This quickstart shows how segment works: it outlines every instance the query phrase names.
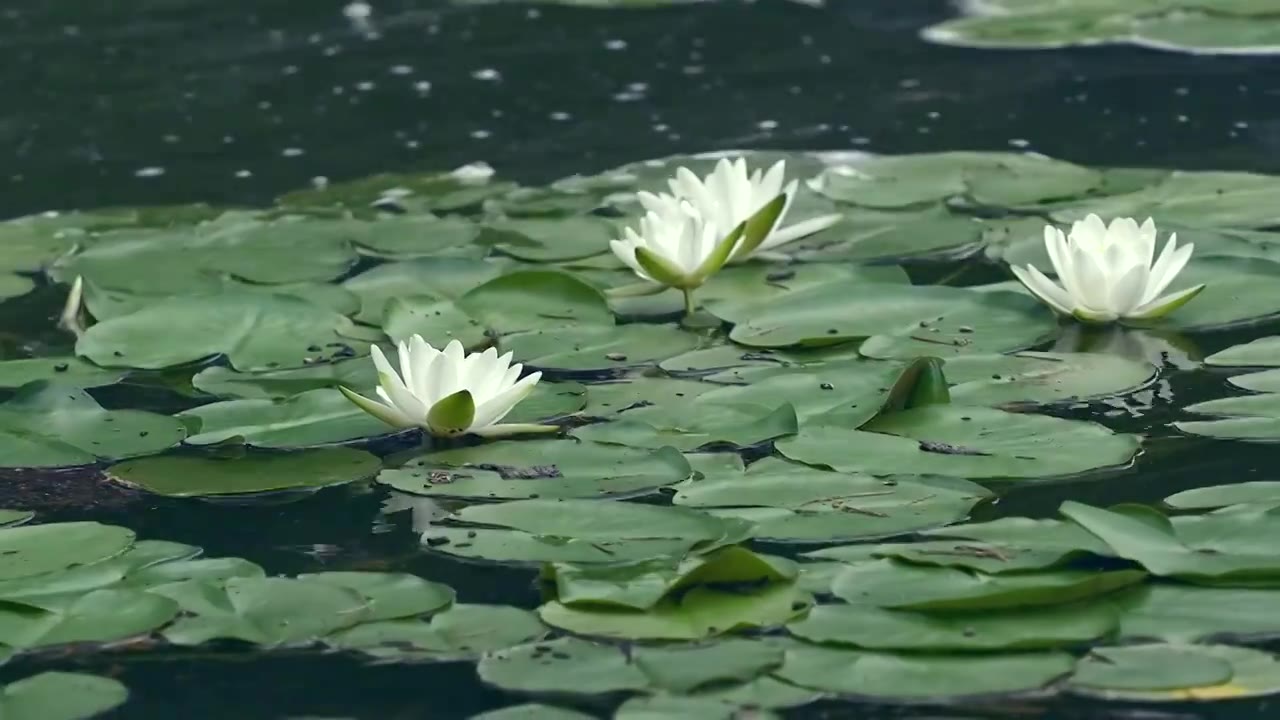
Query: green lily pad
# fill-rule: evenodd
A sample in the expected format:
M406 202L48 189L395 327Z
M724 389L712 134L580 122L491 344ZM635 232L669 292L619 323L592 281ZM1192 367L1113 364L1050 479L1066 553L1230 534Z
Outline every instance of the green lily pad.
M133 545L136 534L125 528L91 522L71 522L0 528L0 581L7 581L58 572L103 561L123 553Z
M935 316L926 316L895 326L885 328L862 343L858 352L867 357L886 359L909 359L921 356L951 357L979 353L998 353L1024 349L1037 345L1056 333L1058 324L1054 316L1035 300L1021 293L989 292L964 303L958 303Z
M1163 645L1140 645L1114 648L1101 647L1092 649L1079 663L1070 681L1072 688L1080 687L1091 693L1110 691L1159 691L1219 685L1230 680L1233 674L1232 665L1227 661L1202 652L1195 646Z
M187 431L178 419L138 410L106 410L80 388L41 381L23 386L14 396L0 406L0 464L9 467L54 467L90 464L102 458L120 458L159 452L181 442Z
M1062 514L1107 543L1118 556L1134 561L1154 575L1218 583L1267 579L1280 583L1280 562L1270 550L1275 537L1280 536L1280 509L1260 507L1227 514L1219 513L1198 517L1179 518L1172 522L1156 511L1144 507L1134 508L1129 512L1103 509L1068 500L1059 508Z
M700 344L699 336L668 326L630 324L617 326L578 326L529 331L506 336L500 341L500 349L513 352L515 360L533 368L561 371L598 372L651 364L693 349Z
M563 439L527 441L507 441L431 453L410 461L400 468L383 470L377 480L398 490L419 495L502 499L594 497L640 493L687 479L693 472L680 452L669 447L649 451Z
M354 180L291 191L277 198L277 204L287 209L301 210L342 209L362 217L371 217L377 214L376 204L388 202L403 208L418 211L444 212L479 206L486 199L503 195L512 190L515 185L505 182L491 182L489 178L472 178L461 171L404 174L382 173Z
M323 639L327 645L344 650L354 650L388 662L404 662L470 659L486 653L498 651L534 640L546 634L547 630L532 612L511 606L474 604L456 604L431 616L430 621L403 619L364 623L329 635Z
M1168 496L1163 501L1166 506L1179 510L1212 509L1247 503L1280 504L1280 481L1253 481L1191 489Z
M422 296L438 301L456 300L469 290L499 276L507 267L506 263L462 257L433 257L378 265L344 281L341 286L358 297L361 305L357 320L371 324L384 323L388 302L395 298L407 299Z
M127 290L154 295L216 291L224 274L261 285L331 280L344 274L358 259L351 241L359 232L361 223L339 220L317 220L294 217L266 221L249 212L228 212L213 220L196 225L159 229L122 230L96 237L82 249L60 259L51 269L54 278L65 282L80 276L104 289Z
M655 558L638 562L616 563L612 565L556 563L544 567L542 577L561 604L578 607L609 607L633 610L647 610L658 604L662 599L699 584L730 584L751 585L775 582L787 582L796 579L797 569L793 563L782 558L760 555L739 546L729 546L704 555L689 557L679 561L673 557Z
M241 495L290 490L314 490L364 479L375 475L381 464L377 457L362 451L346 448L323 448L282 454L254 454L228 459L181 456L143 458L114 465L106 472L112 480L158 494L176 497L206 497Z
M1274 367L1280 367L1280 336L1270 336L1256 339L1246 343L1235 345L1215 353L1205 358L1204 363L1211 366Z
M527 703L489 711L473 716L470 720L595 720L595 716L559 707L536 703Z
M1192 261L1169 287L1169 292L1174 292L1204 283L1205 288L1195 299L1164 318L1156 326L1199 331L1220 329L1252 324L1280 315L1280 299L1269 292L1280 277L1280 263L1260 259L1225 257L1210 257Z
M0 598L7 602L43 609L46 599L52 597L55 604L67 595L87 593L92 590L125 584L132 589L146 589L139 581L155 567L179 564L198 554L201 549L192 546L162 541L144 540L135 543L125 551L104 559L81 565L75 565L51 572L0 581Z
M631 661L619 648L570 637L523 645L488 654L480 660L477 670L481 680L503 689L525 692L558 692L588 694L643 689L649 685L649 678L639 666Z
M539 564L549 562L593 563L612 563L668 556L683 556L700 543L699 539L675 538L592 540L499 529L435 526L423 533L422 542L431 551L462 558L499 563Z
M597 289L571 274L552 270L521 270L502 275L472 289L458 299L458 306L493 331L500 334L580 324L612 326L614 319L604 297Z
M1183 409L1187 412L1221 417L1214 420L1189 420L1173 422L1173 426L1184 433L1222 439L1253 441L1269 441L1280 438L1280 392L1265 392L1260 394L1216 399L1189 405Z
M1069 475L1129 463L1139 449L1138 437L1115 433L1095 423L1007 412L994 409L953 405L931 405L924 407L881 415L857 430L834 425L808 425L798 435L777 441L778 450L788 458L811 464L828 466L840 471L876 474L929 474L968 478L1023 479Z
M110 385L118 382L127 374L125 370L100 368L90 363L74 357L43 357L35 358L0 361L0 387L17 388L32 382L41 381L49 381L65 387L89 388Z
M824 698L822 693L783 682L770 675L765 675L742 684L718 687L696 692L691 696L700 699L711 699L741 707L772 708L789 708L803 706Z
M787 626L791 633L810 642L854 646L871 650L944 651L999 650L1029 650L1079 646L1109 636L1117 627L1117 614L1109 605L1080 603L1043 608L1011 609L988 615L957 614L939 615L879 608L868 605L818 605L807 617Z
M851 286L843 281L813 286L772 300L734 304L712 304L709 309L720 318L735 324L729 336L733 341L747 346L772 348L829 345L891 332L946 316L962 305L981 302L981 295L965 289L937 286L919 286L865 283Z
M10 720L84 720L107 712L125 703L129 695L127 688L114 679L79 673L55 672L45 672L6 684L0 692L0 714Z
M695 640L749 628L764 628L781 625L807 611L812 603L811 597L793 583L773 583L747 590L727 590L708 585L696 585L678 598L666 598L645 612L564 605L558 602L551 602L539 607L539 616L546 623L577 635L632 639Z
M1223 645L1153 645L1130 648L1107 649L1109 653L1132 652L1129 663L1136 663L1161 652L1160 664L1141 668L1131 664L1123 668L1114 668L1114 678L1134 678L1133 684L1168 685L1179 676L1184 677L1188 684L1164 689L1144 689L1086 685L1073 680L1067 687L1074 693L1110 700L1131 701L1148 703L1157 702L1184 703L1191 701L1208 701L1212 702L1268 696L1280 693L1280 660L1273 654L1253 649ZM1214 660L1226 663L1230 674L1227 680L1196 685L1190 683L1208 677L1211 668L1216 676L1220 671L1217 665L1208 665ZM1083 661L1076 672L1085 666Z
M232 441L263 448L298 448L329 444L388 434L399 430L366 413L333 388L322 388L299 393L283 400L253 399L230 400L201 406L178 414L178 418L190 422L195 431L185 440L188 445L208 445Z
M685 694L715 683L750 680L782 664L784 655L781 648L757 641L742 639L725 639L706 645L638 648L633 655L634 662L648 677L654 686L673 692Z
M129 573L124 582L128 587L148 590L186 581L195 580L217 584L221 584L232 578L265 578L265 572L261 566L240 558L191 558L163 562Z
M740 524L718 520L696 510L621 502L605 502L569 499L557 500L532 499L493 504L467 506L455 513L454 518L465 523L504 527L544 536L607 542L632 539L680 538L708 544L715 543L740 532Z
M381 327L388 337L397 342L405 342L414 335L421 335L437 346L444 346L455 339L466 348L475 348L487 344L488 334L484 325L461 309L451 300L439 300L430 296L391 297L385 304Z
M445 255L452 256L480 256L486 251L475 243L480 234L480 226L470 221L456 216L440 217L427 214L380 217L376 222L359 225L360 231L353 240L361 253L382 258L397 260Z
M312 390L345 386L360 391L370 390L378 384L376 369L370 359L362 357L330 363L324 363L300 368L252 373L240 372L224 366L206 367L193 376L192 385L198 390L222 397L281 400ZM388 353L388 359L394 364L399 363L395 353Z
M960 697L1024 692L1044 687L1072 671L1076 659L1064 652L1034 652L987 655L961 655L899 654L849 650L798 644L787 647L785 663L775 674L783 680L814 689L874 699L897 700L942 700Z
M306 644L335 631L356 624L367 617L370 601L354 590L335 584L297 579L237 577L227 580L223 585L197 580L162 586L151 590L174 600L187 615L182 616L164 631L165 639L179 645L196 645L215 639L236 639L267 646Z
M1147 574L1136 570L1093 571L1079 570L1060 570L1000 575L988 575L959 569L910 565L889 560L852 564L833 580L832 590L837 596L853 604L867 604L894 609L938 611L1002 609L1059 605L1112 592L1142 581Z
M506 254L526 262L559 262L583 258L608 252L609 242L620 235L619 228L609 220L598 216L581 215L556 218L527 218L494 220L484 224L480 242L494 246Z
M945 366L946 377L953 384L950 389L952 401L959 404L982 405L1001 405L1015 403L1049 403L1081 400L1125 393L1144 387L1157 376L1157 368L1148 363L1106 354L1025 352L1012 355L969 355L948 359Z
M771 410L753 406L725 405L695 401L640 408L629 411L621 418L612 422L585 426L575 431L575 436L585 440L643 448L658 448L668 446L688 451L711 445L727 444L743 448L797 432L798 422L794 408L789 404L782 404Z
M331 571L297 576L299 580L325 583L353 590L366 598L369 604L364 621L381 621L425 615L441 610L452 604L455 594L452 588L442 584L430 582L406 573L346 572Z
M298 367L344 355L366 353L366 344L339 334L351 329L351 321L339 313L292 297L244 293L166 298L139 311L92 325L78 340L75 352L100 366L160 369L225 355L236 370L259 371Z
M1172 642L1202 642L1215 638L1230 638L1270 637L1280 634L1280 620L1270 610L1280 598L1280 590L1257 588L1219 588L1169 583L1150 583L1118 596L1115 601L1121 613L1121 637L1128 639L1161 640Z
M678 720L682 718L698 718L702 720L734 720L742 716L744 712L749 712L751 717L760 720L777 720L778 716L774 713L756 708L744 708L734 703L716 698L699 698L664 695L635 696L620 705L614 715L614 720ZM665 0L669 3L688 2L692 0Z
M178 605L171 599L138 590L106 588L93 590L83 594L67 594L42 598L39 611L27 606L0 606L0 643L13 648L32 648L70 643L116 641L148 633L169 623L178 613Z
M12 527L24 524L34 518L35 514L34 512L22 510L0 509L0 529L8 527Z
M717 508L753 508L742 512L730 510L722 513L756 522L756 537L783 540L832 540L891 536L960 521L976 503L990 495L984 488L962 480L890 480L818 470L773 459L763 459L740 475L720 475L682 485L672 501L678 505Z

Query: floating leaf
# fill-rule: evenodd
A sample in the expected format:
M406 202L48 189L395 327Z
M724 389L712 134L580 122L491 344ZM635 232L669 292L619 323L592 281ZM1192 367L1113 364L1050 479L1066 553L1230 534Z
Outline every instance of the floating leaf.
M497 651L539 638L547 631L534 614L526 610L502 605L456 604L433 615L429 621L403 619L364 623L332 634L324 639L325 643L336 648L358 651L385 661L404 662L439 660L470 659L485 653Z
M398 490L420 495L508 499L594 497L642 492L687 479L693 471L683 456L672 448L662 448L652 451L559 439L553 440L507 441L430 453L410 461L399 468L384 470L377 480Z
M103 458L120 458L159 452L181 442L186 433L183 424L174 418L138 410L106 410L78 387L39 381L24 386L0 408L0 465L11 467L53 467L89 464Z
M416 576L403 573L353 572L322 572L297 576L299 580L325 583L354 590L368 600L369 606L364 619L368 621L390 620L428 614L444 609L452 603L455 595L453 589L445 585L424 580Z
M787 626L791 633L808 641L825 644L849 645L872 650L947 651L990 650L1027 650L1079 646L1111 635L1117 626L1117 613L1106 604L1079 604L1027 609L1008 609L995 614L959 614L937 615L908 611L883 609L868 605L835 604L816 606L807 617Z
M1076 681L1088 661L1079 664L1077 674L1068 687L1075 693L1111 700L1150 702L1220 701L1268 696L1280 693L1280 660L1275 655L1253 649L1221 645L1154 645L1107 649L1107 653L1123 658L1107 677L1115 679L1133 679L1132 685L1172 685L1174 680L1184 680L1189 684L1165 689L1118 688L1114 682L1106 686L1085 685ZM1222 682L1208 682L1200 685L1190 684L1208 677L1211 669L1216 677L1221 669L1213 661L1226 662L1230 676ZM1160 653L1160 663L1139 668L1136 663L1150 659L1156 652Z
M1075 662L1072 656L1063 652L1011 653L991 655L960 655L898 654L847 650L798 644L787 647L785 663L775 674L782 679L809 688L869 698L892 700L940 700L961 697L1030 691L1046 686L1071 672Z
M1253 481L1199 488L1183 491L1165 498L1164 504L1172 508L1181 510L1210 509L1246 503L1280 504L1280 481Z
M133 545L136 535L126 528L90 522L69 522L0 528L0 582L58 572L103 561L123 553Z
M89 388L110 385L120 381L128 371L101 368L75 357L42 357L36 358L0 361L0 387L15 388L37 381L49 381L64 387Z
M1232 588L1213 588L1173 584L1155 583L1144 585L1118 597L1116 603L1121 612L1121 636L1130 639L1157 639L1172 642L1201 642L1217 637L1268 637L1280 634L1280 620L1272 610L1280 599L1280 590Z
M300 393L279 401L260 399L231 400L202 406L181 413L176 417L194 421L198 430L185 441L192 445L216 444L234 440L253 446L269 448L297 448L335 443L396 432L396 429L369 415L349 401L337 389L321 388Z
M5 685L0 692L0 713L8 720L84 720L107 712L125 703L129 695L128 690L115 679L79 673L44 672Z
M29 606L0 606L0 643L13 648L32 648L70 643L116 641L148 633L165 625L177 615L179 608L171 599L145 592L128 589L97 589L84 593L42 597L38 611Z
M372 477L377 472L381 464L377 457L362 451L346 448L324 448L283 454L254 454L228 459L182 456L172 456L145 458L114 465L107 472L113 480L158 494L176 497L202 497L251 494L277 491L298 490L310 491Z
M993 409L952 405L934 405L880 416L858 430L836 425L808 425L798 435L778 441L777 448L787 457L802 462L828 466L841 471L877 474L930 474L971 478L1025 479L1075 474L1129 463L1140 448L1137 437L1115 433L1098 424L1042 416L1010 413Z
M954 384L950 390L953 403L974 405L999 405L1013 403L1045 403L1080 400L1125 393L1142 387L1156 377L1157 369L1150 364L1108 354L1023 352L1013 355L969 355L949 359L945 366L946 377Z
M833 580L832 592L852 604L869 604L889 608L934 611L1000 609L1057 605L1105 594L1141 582L1147 575L1137 570L1092 571L1082 570L1059 570L1001 575L989 575L951 568L916 566L888 560L852 564Z
M504 689L526 692L559 692L586 694L642 689L650 684L647 675L616 646L597 644L571 637L519 646L489 654L482 658L477 668L480 679Z
M173 599L187 613L164 631L165 638L178 645L195 645L215 639L236 639L267 646L308 643L336 630L356 624L367 616L369 602L356 591L333 584L284 578L255 578L235 577L222 585L195 580L158 587L152 590Z
M1080 688L1092 693L1111 691L1151 691L1174 690L1223 684L1232 678L1233 670L1230 662L1203 652L1196 646L1162 645L1138 645L1112 648L1102 647L1092 649L1080 662L1070 682L1073 688Z
M136 312L92 325L77 341L76 353L101 366L159 369L225 355L236 370L257 371L297 367L329 359L366 353L366 344L340 335L351 327L350 319L336 312L292 297L244 293L207 296L180 296L164 299Z
M500 344L502 349L513 352L516 360L530 367L560 371L609 371L653 363L697 347L700 341L698 336L673 327L631 324L618 326L581 326L529 331L504 337Z

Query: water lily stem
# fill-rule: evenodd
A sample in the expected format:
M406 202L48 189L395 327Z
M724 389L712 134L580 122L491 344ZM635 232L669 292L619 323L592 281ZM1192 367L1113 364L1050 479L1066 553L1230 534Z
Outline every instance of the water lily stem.
M691 317L694 313L696 309L695 303L693 297L693 289L689 288L683 288L682 291L684 299L684 307L686 317Z

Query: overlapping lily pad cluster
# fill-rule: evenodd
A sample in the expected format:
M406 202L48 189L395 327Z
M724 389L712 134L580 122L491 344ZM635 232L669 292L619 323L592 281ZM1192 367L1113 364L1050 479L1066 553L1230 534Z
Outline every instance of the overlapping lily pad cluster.
M4 269L59 304L78 277L79 295L29 358L0 361L0 385L14 390L0 408L0 465L16 468L104 469L106 481L165 496L246 499L374 480L398 508L412 508L425 551L440 559L540 567L543 597L537 612L470 610L424 579L380 575L272 578L238 560L193 560L181 553L130 566L143 544L129 536L115 553L43 568L40 583L75 579L74 593L34 606L46 613L107 593L112 611L138 606L138 622L100 642L155 631L172 644L231 638L267 646L314 640L396 661L478 655L481 678L511 690L644 691L618 712L726 715L739 706L791 707L833 693L896 699L1055 688L1231 694L1221 686L1273 689L1269 656L1237 648L1186 648L1177 675L1143 675L1146 658L1169 649L1116 646L1132 638L1187 643L1216 633L1167 630L1142 601L1267 604L1270 567L1213 532L1271 527L1267 503L1167 521L1145 510L1063 507L1064 519L1009 537L959 523L1015 483L1114 478L1140 454L1141 437L1058 411L1149 394L1166 370L1164 352L1114 352L1108 347L1187 346L1202 332L1257 323L1280 314L1278 177L1084 167L1028 154L952 153L912 156L745 153L752 169L786 160L785 226L806 228L767 250L698 278L696 314L688 318L683 286L637 296L635 269L610 246L645 215L637 191L663 192L678 166L706 178L721 157L666 158L532 188L469 173L382 176L288 193L267 210L191 207L69 213L0 223ZM1056 314L1011 277L1008 265L1050 268L1044 226L1067 227L1090 216L1148 218L1197 249L1167 292L1206 286L1193 301L1139 329L1113 328L1100 335ZM255 611L315 610L279 639L258 619L226 616L242 593ZM486 645L448 646L470 623L516 629ZM476 438L501 425L555 431L538 437ZM1106 685L1105 662L1128 668L1130 686ZM2 641L18 649L69 640L57 635ZM340 388L380 402L372 416L344 397ZM937 532L942 540L874 545ZM797 559L780 542L817 552Z
M1126 0L1122 2L1098 2L1094 0L970 0L964 4L968 16L928 28L923 35L933 41L964 46L1015 48L1052 48L1068 46L1126 43L1161 49L1203 54L1272 54L1280 51L1280 6L1273 0Z

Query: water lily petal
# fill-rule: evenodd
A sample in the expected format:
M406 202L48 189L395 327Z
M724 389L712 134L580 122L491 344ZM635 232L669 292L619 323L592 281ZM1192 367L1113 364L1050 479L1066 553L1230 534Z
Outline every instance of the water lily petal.
M1076 277L1076 271L1073 259L1074 253L1069 244L1067 236L1059 229L1051 225L1047 225L1044 230L1044 243L1055 272L1061 285L1072 298L1079 297L1081 293Z
M398 408L375 401L351 390L343 386L338 386L339 390L348 400L367 413L396 428L422 427L422 422L416 421L403 413Z
M759 257L764 252L801 238L810 236L834 226L843 219L842 215L833 213L809 219L775 230L771 236L761 245L753 255Z
M1171 236L1164 249L1152 268L1148 285L1143 301L1150 302L1167 288L1188 263L1194 249L1194 243L1189 243L1179 248L1176 244L1176 233Z
M1090 253L1083 248L1077 247L1073 256L1073 264L1076 271L1074 277L1080 294L1073 294L1077 309L1082 307L1095 312L1105 312L1113 310L1110 306L1110 294L1107 276L1100 266L1096 255Z
M470 432L475 435L489 439L526 434L548 434L561 432L562 428L555 425L525 424L496 424L484 427L473 428Z
M390 364L381 350L375 345L371 345L370 350L378 375L383 397L401 412L411 418L426 418L427 408L404 384L399 375Z
M529 395L541 378L541 372L534 372L490 398L476 408L472 428L482 428L498 422L504 417L521 401Z
M1011 266L1010 269L1021 283L1032 293L1060 314L1067 315L1072 315L1073 304L1070 295L1033 266L1021 267Z
M1128 316L1135 319L1153 319L1161 317L1175 310L1190 301L1204 289L1204 283L1161 297L1137 308Z
M1119 316L1125 316L1141 303L1143 295L1147 285L1148 269L1145 265L1133 265L1118 278L1113 278L1112 284L1110 288L1110 301L1109 305Z

